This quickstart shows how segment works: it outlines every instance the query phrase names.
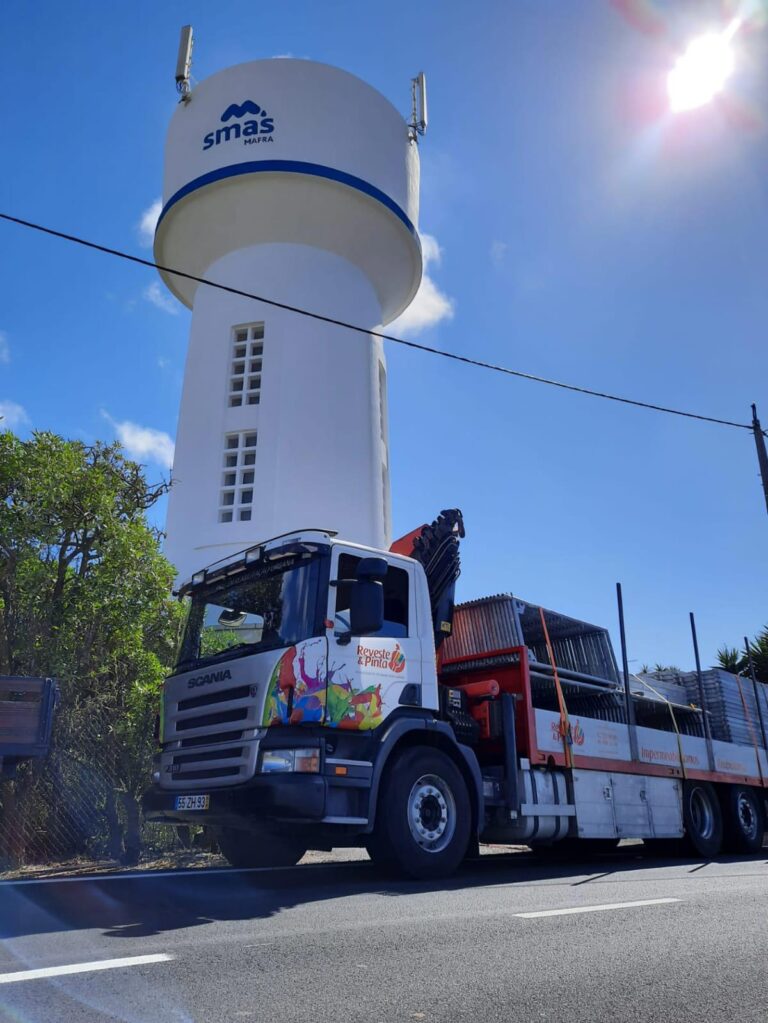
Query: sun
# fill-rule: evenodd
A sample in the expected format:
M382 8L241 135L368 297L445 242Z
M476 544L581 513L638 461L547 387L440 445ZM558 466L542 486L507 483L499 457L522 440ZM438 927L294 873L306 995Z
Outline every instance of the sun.
M704 34L692 40L685 51L677 60L667 78L667 88L670 106L673 112L690 110L707 104L721 91L734 69L734 57L731 41L733 31L731 27L724 32Z

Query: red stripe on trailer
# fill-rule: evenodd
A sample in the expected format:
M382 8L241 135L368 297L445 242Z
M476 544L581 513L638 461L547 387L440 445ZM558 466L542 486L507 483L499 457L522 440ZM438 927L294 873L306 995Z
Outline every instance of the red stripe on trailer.
M615 773L639 774L666 777L683 777L682 770L678 767L649 764L637 761L616 760L573 754L573 765L574 769L609 771ZM539 751L537 761L540 764L550 763L558 767L567 767L563 754L544 751ZM688 777L692 773L687 771Z
M676 777L730 784L744 784L756 787L768 787L759 777L719 772L701 771L686 767L685 777L680 767L656 765L638 761L614 760L605 758L573 755L573 767L577 769L596 770L639 775L649 775L665 777ZM539 765L550 763L554 766L565 768L567 765L563 754L539 750L535 760Z
M721 772L703 772L687 770L687 777L691 779L704 780L721 784L745 784L754 787L761 788L766 786L762 778L744 775L725 774Z

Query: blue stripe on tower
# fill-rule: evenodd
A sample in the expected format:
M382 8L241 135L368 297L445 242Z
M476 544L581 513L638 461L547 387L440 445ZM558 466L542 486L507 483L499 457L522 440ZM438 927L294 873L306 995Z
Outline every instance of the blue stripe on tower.
M363 179L333 168L308 162L288 160L264 160L246 162L230 165L210 172L190 181L175 193L165 205L158 221L158 226L171 208L182 199L193 192L210 184L238 176L262 172L294 173L320 177L340 183L357 190L375 199L395 214L413 235L417 236L416 229L407 215L399 205L384 192Z

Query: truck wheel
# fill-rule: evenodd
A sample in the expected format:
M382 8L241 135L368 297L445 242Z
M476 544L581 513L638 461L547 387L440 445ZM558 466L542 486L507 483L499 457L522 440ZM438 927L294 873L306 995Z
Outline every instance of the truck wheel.
M383 780L376 815L376 824L367 847L375 865L415 878L426 879L446 876L454 871L465 856L469 844L471 824L471 806L465 782L459 770L449 757L440 751L422 747L407 750L394 761Z
M271 867L287 867L296 865L306 851L306 847L297 840L262 830L254 831L246 831L222 827L216 834L220 850L231 866L238 868Z
M685 831L686 843L693 852L702 857L710 858L716 855L722 847L723 829L722 815L716 792L711 784L698 781L686 781L683 790L683 819Z
M723 794L723 808L726 824L726 848L730 851L742 854L757 854L762 848L765 828L765 822L763 810L760 800L751 788L743 786L727 786Z

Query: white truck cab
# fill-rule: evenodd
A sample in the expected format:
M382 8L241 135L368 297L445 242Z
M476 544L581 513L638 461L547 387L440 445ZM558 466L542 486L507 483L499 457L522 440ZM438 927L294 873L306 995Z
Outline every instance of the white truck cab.
M333 845L373 830L372 796L377 782L375 763L383 764L382 751L403 733L434 727L439 708L432 605L425 569L419 561L396 552L376 550L339 540L332 532L314 529L295 532L261 543L195 574L179 591L189 602L177 667L164 686L159 755L152 788L144 800L148 817L168 823L201 822L218 829L220 843L229 859L239 862L284 862L306 847L306 825L331 829ZM257 829L262 852L253 852L245 837Z

